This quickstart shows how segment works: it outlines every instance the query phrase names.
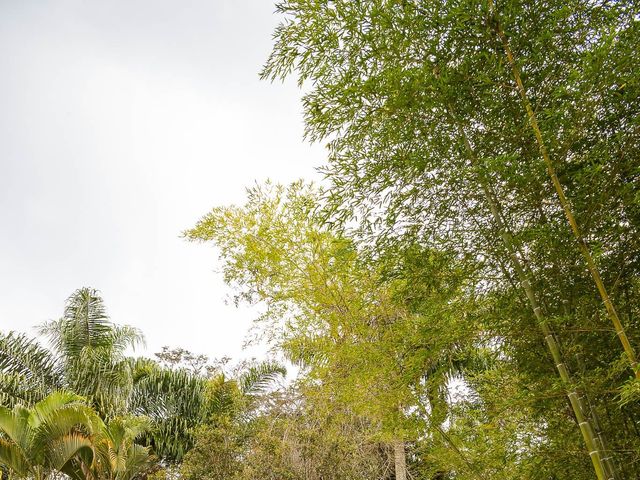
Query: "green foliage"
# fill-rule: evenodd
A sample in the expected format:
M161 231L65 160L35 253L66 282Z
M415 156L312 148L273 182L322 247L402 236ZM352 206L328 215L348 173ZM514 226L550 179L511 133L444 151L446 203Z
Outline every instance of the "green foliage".
M215 425L202 425L196 430L195 435L197 440L195 446L187 454L180 470L180 477L188 480L204 479L213 480L220 480L234 478L235 474L241 469L241 461L243 450L242 440L236 425L229 418L220 419Z
M107 315L103 301L96 290L83 288L73 293L67 301L63 316L59 320L46 323L40 327L40 332L47 337L63 369L64 378L68 389L88 398L101 414L106 418L126 413L127 403L133 384L130 363L124 355L126 349L144 341L141 332L129 326L118 326L111 323Z
M239 371L234 378L229 378L222 372L210 378L205 386L203 416L201 423L194 431L194 446L186 455L180 469L181 478L190 479L208 478L212 480L234 478L242 470L246 452L246 444L255 427L256 418L260 417L263 395L267 394L275 381L286 374L286 370L279 364L272 362L265 362L247 366Z
M134 382L129 403L130 411L137 415L147 416L153 423L153 428L144 434L145 443L151 446L156 455L173 462L181 460L185 453L192 445L192 431L201 419L204 406L203 395L206 383L206 379L185 370L175 370L162 368L154 362L146 359L131 360Z
M248 444L248 450L239 478L248 480L267 479L287 479L304 478L309 480L322 479L356 479L389 478L392 468L387 447L370 437L369 423L363 419L340 409L335 405L330 409L321 409L319 405L308 404L305 394L293 392L288 392L287 406L276 403L256 426Z
M323 387L313 390L313 401L322 404L335 403L349 408L376 426L372 430L379 440L415 439L445 421L447 408L447 385L478 357L478 325L468 313L476 302L466 287L467 273L455 257L441 252L401 246L370 258L358 250L353 242L327 229L312 215L319 205L320 193L307 185L296 183L287 188L269 185L251 190L245 206L215 209L187 234L190 239L213 240L220 250L225 276L237 289L238 298L266 304L266 332L290 359L302 367L307 383Z
M149 454L149 448L135 443L143 434L151 430L152 425L146 417L138 417L129 416L114 418L103 428L95 446L98 461L95 467L95 475L99 478L105 478L111 480L133 480L148 472L156 460Z
M58 320L47 323L40 328L47 337L53 349L49 351L33 339L11 333L0 336L0 402L9 406L19 402L31 406L56 389L64 388L84 397L105 421L134 415L147 417L151 422L151 427L140 433L138 441L154 448L154 453L164 460L179 461L192 444L192 431L202 418L203 398L206 378L193 371L165 368L148 359L136 359L126 356L126 350L143 342L142 333L131 327L115 325L109 319L102 299L96 289L82 288L73 293L67 301L63 316ZM147 455L143 447L136 445L127 447L128 459L145 459Z
M637 68L638 2L497 2L314 2L289 0L277 5L284 20L275 32L275 46L262 75L270 80L295 74L307 88L303 101L308 139L328 142L329 162L324 171L328 180L323 217L377 252L393 250L395 245L417 245L419 249L455 252L456 259L473 260L473 293L483 300L473 308L487 344L517 372L515 391L536 391L536 402L526 404L533 424L548 425L541 433L543 447L556 446L562 452L545 471L557 478L591 478L585 452L576 444L578 428L559 391L577 388L584 404L580 408L596 428L605 456L615 456L617 472L610 472L614 478L637 477L638 418L637 401L618 408L618 394L630 375L621 368L619 344L610 327L582 255L567 224L546 170L552 164L597 266L628 331L632 344L638 345L638 201ZM561 363L574 373L575 386L570 379L561 387L544 352L543 338L554 338ZM624 400L634 398L631 384L622 389ZM524 461L514 457L512 461L539 465L538 455ZM535 130L527 102L531 104L540 131ZM537 320L525 302L535 299ZM552 335L538 333L541 319ZM515 400L503 398L506 410ZM545 145L550 162L540 154ZM513 418L527 428L525 420Z
M18 404L11 409L0 407L0 467L7 470L13 478L42 480L48 478L56 478L63 474L70 478L80 480L132 480L147 472L154 460L150 455L148 449L133 442L150 426L147 419L140 417L118 417L105 424L95 411L80 396L61 391L51 393L30 408Z
M53 392L29 409L21 405L17 405L12 408L0 407L0 466L6 468L17 478L32 478L42 480L49 477L54 472L65 472L72 476L77 462L89 465L93 462L94 453L93 436L99 431L101 422L95 413L76 395L64 392Z
M18 478L42 479L60 472L77 479L133 480L157 469L149 478L222 479L504 479L577 480L594 478L640 478L640 388L628 365L640 340L640 55L640 3L632 1L418 1L396 0L311 2L304 0L282 0L276 7L282 18L262 77L273 80L295 75L305 90L303 101L306 139L328 144L324 190L299 181L287 187L269 183L251 188L245 205L215 208L184 235L190 240L211 242L217 246L225 278L237 300L262 308L258 323L265 338L301 370L297 383L285 392L271 390L285 369L273 362L249 364L232 372L184 349L164 347L155 360L127 358L125 351L143 341L139 331L111 323L98 292L84 287L70 296L62 318L41 327L53 349L14 333L0 335L0 407L0 468Z
M34 340L23 335L10 332L6 334L0 333L0 405L11 406L20 401L30 404L42 399L52 390L58 389L62 386L60 368L51 352L40 345Z
M263 399L259 408L261 413L250 422L237 422L228 417L221 419L214 425L203 425L198 429L196 446L187 454L181 470L182 479L228 479L247 480L270 479L344 479L386 478L390 469L388 453L384 446L371 439L367 422L343 410L319 408L318 404L310 405L308 397L299 389L289 389L285 392L272 393Z

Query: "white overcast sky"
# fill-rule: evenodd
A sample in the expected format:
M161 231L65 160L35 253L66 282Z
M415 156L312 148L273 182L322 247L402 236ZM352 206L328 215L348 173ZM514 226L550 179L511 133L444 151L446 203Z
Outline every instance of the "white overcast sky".
M179 346L212 356L248 356L240 349L254 312L224 304L228 292L216 270L216 254L210 246L187 243L179 235L213 206L242 202L245 187L266 178L285 183L300 177L316 178L314 168L323 161L323 149L303 143L300 93L293 82L283 85L259 81L258 73L271 48L271 33L279 20L269 0L0 0L0 329L33 333L33 326L61 315L65 299L76 289L86 285L101 290L113 322L136 326L146 334L148 355L164 345Z

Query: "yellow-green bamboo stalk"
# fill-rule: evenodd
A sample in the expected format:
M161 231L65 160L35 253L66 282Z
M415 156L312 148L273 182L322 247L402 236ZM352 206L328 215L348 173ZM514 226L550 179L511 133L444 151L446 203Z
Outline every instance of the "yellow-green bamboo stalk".
M508 253L519 281L531 306L564 387L586 446L598 479L603 480L615 480L615 478L605 465L594 430L585 413L586 409L573 383L567 366L564 360L557 340L538 302L535 292L520 258L512 236L503 221L496 194L491 186L482 175L479 175L479 182L490 209L491 214L498 229L502 240ZM456 118L450 105L448 105L449 114L452 118L463 141L467 155L472 165L476 169L480 167L480 162L460 121Z
M544 141L538 124L536 115L531 105L507 37L498 20L492 0L488 0L489 10L496 17L495 30L501 41L510 66L520 95L523 102L530 125L534 133L538 147L562 208L578 245L579 249L585 260L589 271L597 288L616 333L622 345L631 367L637 379L640 379L640 372L636 355L600 275L599 271L578 225L561 183L558 178Z
M583 391L583 404L586 405L590 414L590 418L593 426L601 453L604 467L612 478L618 478L618 474L614 462L613 456L604 436L598 413L592 406L591 401L587 393ZM585 368L584 360L581 354L577 354L576 358L578 365L582 372L584 372Z

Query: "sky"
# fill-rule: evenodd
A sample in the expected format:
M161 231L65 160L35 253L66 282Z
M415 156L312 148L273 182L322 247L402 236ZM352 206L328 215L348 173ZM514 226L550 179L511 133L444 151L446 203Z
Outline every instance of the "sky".
M164 345L182 347L214 357L247 358L264 350L241 350L256 310L246 307L238 308L225 302L231 291L222 282L214 247L186 242L179 236L214 206L243 202L246 187L269 178L284 183L300 178L317 179L315 169L323 160L323 147L304 143L300 93L295 82L273 83L259 80L258 74L271 49L273 30L279 20L272 2L265 0L0 0L0 251L0 329L34 333L34 326L61 316L66 298L79 287L92 287L101 291L112 322L132 325L144 331L148 345L137 353L150 355Z

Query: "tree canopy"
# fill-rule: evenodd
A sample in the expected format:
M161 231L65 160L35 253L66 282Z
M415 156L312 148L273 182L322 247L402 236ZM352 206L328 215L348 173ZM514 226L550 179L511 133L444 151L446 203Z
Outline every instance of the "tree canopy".
M276 7L280 20L261 78L273 81L294 77L301 87L306 139L328 147L320 186L302 180L286 185L268 181L248 189L244 204L216 206L183 234L186 240L211 243L236 304L249 303L259 312L254 324L275 357L290 363L294 374L287 377L285 366L274 359L236 364L168 345L153 358L131 357L127 350L144 342L141 331L111 322L99 292L85 287L69 296L62 317L39 328L49 345L15 332L0 333L0 475L41 480L61 475L80 480L212 480L479 479L612 480L640 478L640 226L640 4L636 1L422 0L280 0Z

